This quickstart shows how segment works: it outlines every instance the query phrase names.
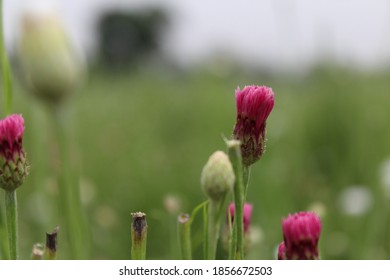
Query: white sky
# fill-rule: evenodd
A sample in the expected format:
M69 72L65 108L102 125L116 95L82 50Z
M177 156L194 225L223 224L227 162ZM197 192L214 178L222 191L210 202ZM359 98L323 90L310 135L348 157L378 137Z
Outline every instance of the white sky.
M276 68L287 68L292 69L305 66L322 59L334 59L340 63L354 67L375 68L390 64L390 1L384 0L210 0L206 1L196 0L53 0L4 0L5 36L9 47L13 46L18 35L18 22L23 11L27 9L41 10L54 7L63 20L65 25L78 47L88 53L92 52L95 46L94 25L98 14L106 8L118 6L124 9L132 9L155 4L166 8L172 16L172 24L164 39L164 51L178 62L184 64L207 60L210 55L217 53L227 53L248 64L272 66Z

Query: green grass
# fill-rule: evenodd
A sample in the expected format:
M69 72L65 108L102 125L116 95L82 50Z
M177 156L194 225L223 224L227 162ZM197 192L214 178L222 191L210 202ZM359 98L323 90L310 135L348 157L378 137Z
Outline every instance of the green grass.
M254 206L252 223L262 229L262 241L253 245L248 257L256 259L274 259L274 249L282 239L281 219L289 213L308 209L313 202L324 204L327 214L322 218L323 230L320 242L320 251L323 259L381 259L390 257L388 204L380 186L379 170L382 162L390 156L390 108L388 72L375 74L357 73L332 67L323 67L314 70L310 75L294 79L283 75L241 74L234 73L221 77L203 72L183 74L155 73L134 73L106 74L100 71L91 72L85 84L69 103L73 163L80 171L81 185L85 200L83 205L89 228L91 259L130 259L130 212L141 211L146 212L149 225L147 259L173 259L178 257L170 233L176 234L173 219L163 208L163 196L176 193L182 200L182 211L188 212L205 199L199 184L201 169L214 150L226 149L221 135L230 136L235 120L235 105L234 92L237 86L249 84L265 84L272 87L275 93L275 107L268 121L267 150L262 159L252 167L248 199ZM18 190L21 258L28 258L33 244L44 241L44 231L50 231L59 223L59 258L68 258L67 243L61 232L60 216L53 167L57 164L52 141L53 137L44 107L27 94L20 86L15 86L14 111L23 113L26 124L25 144L31 165L31 174L24 185ZM373 192L373 207L365 214L358 217L347 216L339 208L339 194L348 185L365 185ZM195 257L200 258L201 249L200 240L202 229L200 220L193 229Z

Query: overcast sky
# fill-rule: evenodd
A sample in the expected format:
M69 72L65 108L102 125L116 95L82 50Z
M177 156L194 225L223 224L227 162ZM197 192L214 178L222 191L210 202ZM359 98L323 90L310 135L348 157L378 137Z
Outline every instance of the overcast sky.
M390 1L384 0L232 0L126 0L52 0L48 1L38 0L4 0L5 35L8 47L12 48L18 36L20 15L26 10L46 10L53 7L64 22L65 26L78 47L88 54L93 52L95 45L95 26L97 17L104 9L117 7L132 10L148 5L164 7L172 17L171 26L163 41L165 52L179 63L186 64L207 60L210 55L217 53L228 54L248 64L273 66L277 68L294 68L307 65L322 59L333 59L345 65L375 68L390 64Z

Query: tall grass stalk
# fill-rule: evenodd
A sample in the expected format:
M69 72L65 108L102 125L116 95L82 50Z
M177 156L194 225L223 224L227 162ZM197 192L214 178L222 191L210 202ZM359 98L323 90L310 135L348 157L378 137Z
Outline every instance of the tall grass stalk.
M86 237L86 231L84 221L84 217L81 205L79 185L75 170L71 168L71 160L69 142L69 130L67 124L66 112L61 110L62 108L56 108L52 112L52 124L55 136L55 140L58 146L59 167L57 172L58 178L60 209L60 213L64 219L65 224L62 226L67 236L70 247L70 254L73 259L83 259L87 258L89 247Z
M10 259L15 260L19 259L18 258L18 226L17 219L18 215L17 208L17 201L16 190L12 190L14 191L6 191L5 195L6 209L7 225L8 231L9 251Z
M191 260L192 258L191 234L191 220L188 214L180 214L178 218L178 234L180 247L181 255L182 259L187 260Z
M132 213L132 217L131 234L132 241L131 254L132 260L145 260L146 258L147 233L147 227L148 229L146 218L146 214L141 212L135 212L137 213Z
M233 237L231 242L235 243L230 245L230 250L234 251L229 253L229 256L234 259L239 260L243 259L244 255L244 238L243 215L243 211L245 190L244 186L243 175L243 166L242 162L240 146L240 142L235 140L227 141L228 150L228 154L234 170L235 175L234 196L235 209L233 225Z
M3 210L0 204L0 259L7 259L9 258L8 253L8 249L7 230L5 224L3 213Z
M0 49L1 65L3 89L4 102L5 106L5 114L8 115L11 113L12 97L12 89L13 91L12 82L12 78L8 57L6 51L4 42L3 21L3 2L4 1L0 0Z
M4 1L0 0L0 49L2 82L3 86L3 91L5 110L5 115L11 114L12 96L12 77L9 64L8 57L6 51L4 42L3 21L3 2ZM12 191L6 191L5 198L6 210L7 226L10 258L16 260L18 257L18 233L17 210L17 201L16 190ZM2 222L2 218L0 218L1 221L0 226L0 232L3 233L3 229L4 225ZM3 234L0 237L4 237ZM1 211L0 214L2 216Z

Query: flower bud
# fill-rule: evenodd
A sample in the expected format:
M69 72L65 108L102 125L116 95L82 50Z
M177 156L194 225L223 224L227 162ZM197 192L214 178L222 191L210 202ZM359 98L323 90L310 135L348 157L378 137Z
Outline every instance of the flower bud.
M27 87L30 92L40 98L50 103L58 103L72 92L79 83L81 71L80 59L76 57L75 52L71 45L69 40L58 19L53 15L28 15L24 17L22 24L22 33L19 45L19 58L22 72Z
M243 215L244 229L244 233L246 234L249 232L251 220L252 211L253 207L252 204L246 203L244 204ZM228 210L230 212L231 222L233 225L235 214L235 207L234 203L230 203Z
M207 162L202 171L201 178L201 183L204 192L210 199L214 201L218 201L222 199L226 194L232 190L235 182L235 177L231 163L228 157L225 153L221 151L217 151L211 155Z
M244 239L244 253L247 254L251 247L254 240L253 239L254 236L252 235L253 231L250 231L251 218L253 205L245 202L243 210L243 217ZM225 229L222 238L225 251L229 251L229 244L232 232L231 231L233 226L235 215L235 207L234 203L230 203L227 209L226 214L226 218ZM230 218L230 224L229 221L229 216Z
M24 152L22 144L24 131L24 120L21 115L14 114L5 118L5 119L0 120L0 187L8 191L13 191L22 184L29 173L29 165L27 161L25 152Z
M282 221L282 226L284 239L284 243L286 248L286 258L290 260L312 260L319 259L318 247L318 243L321 231L321 224L320 219L315 213L311 212L300 212L289 216Z
M264 86L245 86L242 91L237 87L236 94L236 105L237 113L236 122L233 133L233 138L241 141L241 152L244 165L249 166L260 159L265 150L266 132L266 121L274 106L274 94L271 88Z

